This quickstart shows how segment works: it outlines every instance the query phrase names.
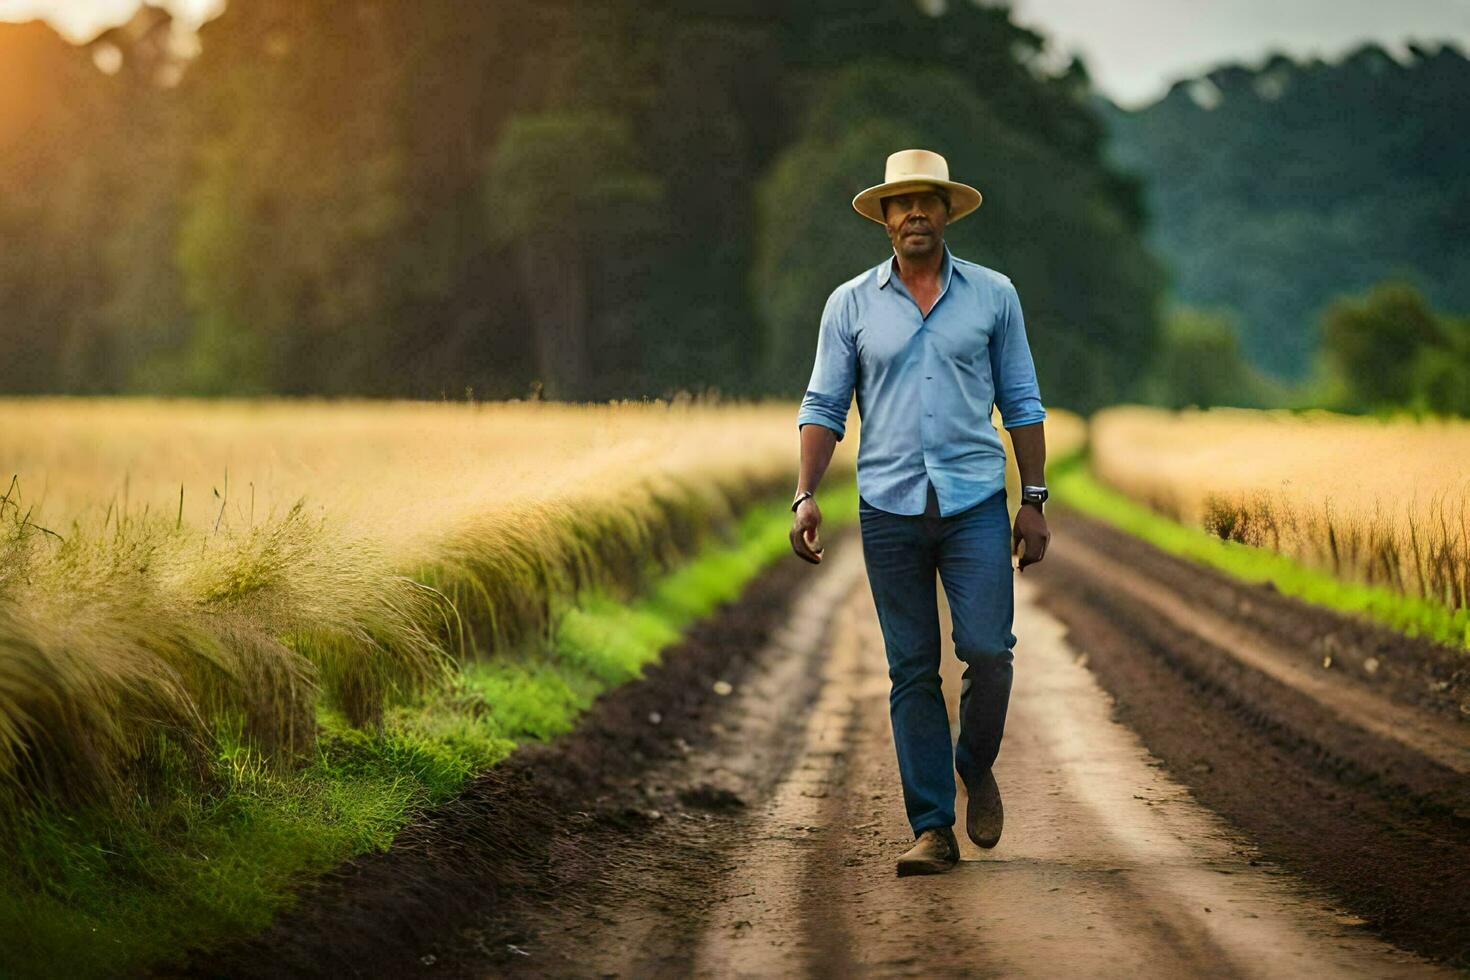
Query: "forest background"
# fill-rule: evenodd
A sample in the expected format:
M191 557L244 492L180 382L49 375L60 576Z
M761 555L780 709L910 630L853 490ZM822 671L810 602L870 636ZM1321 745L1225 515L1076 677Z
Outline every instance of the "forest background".
M930 146L987 195L982 211L947 234L956 253L1003 271L1017 283L1046 402L1085 412L1110 403L1293 405L1470 412L1470 320L1452 312L1470 307L1470 135L1454 119L1470 92L1470 62L1452 45L1416 48L1406 60L1369 45L1334 64L1278 58L1181 82L1156 104L1125 112L1097 95L1079 58L1057 70L1043 35L1017 25L1006 6L916 5L908 0L551 0L533 5L449 0L241 0L185 41L165 11L145 6L130 23L75 46L42 23L0 24L0 392L608 399L689 392L798 398L805 386L825 295L888 253L882 232L850 211L851 194L879 180L885 154L906 146Z

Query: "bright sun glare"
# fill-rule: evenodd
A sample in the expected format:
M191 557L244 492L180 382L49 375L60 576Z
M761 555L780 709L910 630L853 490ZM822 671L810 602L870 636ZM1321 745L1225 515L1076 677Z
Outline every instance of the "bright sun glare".
M0 20L17 21L44 18L73 41L86 41L107 27L125 22L140 5L140 0L0 0ZM197 26L220 12L225 7L225 0L155 0L159 5L167 8L186 25Z

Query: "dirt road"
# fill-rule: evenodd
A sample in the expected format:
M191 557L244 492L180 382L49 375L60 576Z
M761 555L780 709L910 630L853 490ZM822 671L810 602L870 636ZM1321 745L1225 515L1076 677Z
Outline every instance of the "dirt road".
M1067 626L1072 643L1085 652L1088 669L1117 701L1115 713L1201 802L1221 815L1270 857L1325 890L1392 942L1470 970L1470 656L1454 650L1297 602L1264 585L1248 585L1164 553L1106 526L1061 513L1053 528L1064 545L1049 553L1039 601Z
M1348 921L1257 860L1255 852L1162 773L1132 733L1111 720L1108 701L1065 640L1063 626L1034 605L1034 585L1021 582L1017 634L1025 637L1024 670L1018 669L1005 752L995 768L1008 805L1006 836L988 853L963 840L964 864L951 875L918 882L894 877L891 862L905 835L887 717L887 678L882 669L881 640L867 594L855 592L833 644L828 683L807 727L803 758L759 823L767 843L742 862L731 880L744 887L715 907L694 959L695 972L721 976L849 975L957 975L1266 976L1293 973L1380 976L1428 974L1423 963L1360 934ZM953 715L959 675L951 658L946 683ZM810 844L799 828L817 826Z
M965 862L949 876L899 880L892 863L907 841L887 711L888 685L880 634L854 541L833 550L819 589L797 603L792 620L806 629L781 636L761 672L746 682L720 741L662 775L668 783L705 786L761 805L707 837L712 868L660 867L657 857L616 870L607 892L627 898L568 917L560 937L542 932L493 971L628 976L1088 975L1093 976L1431 976L1441 968L1373 937L1355 917L1264 858L1252 844L1199 804L1112 714L1112 705L1059 620L1038 605L1039 575L1018 578L1016 678L1006 740L996 770L1008 807L1005 837L988 853L962 840ZM954 715L959 666L947 649L945 685ZM808 672L821 680L810 710L796 713ZM829 631L818 629L823 609L836 609ZM668 871L684 879L671 891Z
M909 844L888 720L886 662L854 532L835 538L820 569L787 563L674 652L648 680L605 698L576 736L525 752L403 839L393 853L360 863L263 939L224 961L228 972L472 976L1384 976L1449 976L1466 943L1465 731L1451 709L1463 679L1455 659L1289 601L1232 584L1081 519L1058 515L1047 562L1017 579L1015 688L996 774L1006 802L1006 833L997 849L981 851L962 838L963 864L949 875L897 879L893 860ZM1307 670L1321 650L1297 651L1295 634L1329 635L1345 666L1384 658L1371 683ZM954 714L959 665L946 649L945 688ZM1419 683L1443 667L1451 680Z

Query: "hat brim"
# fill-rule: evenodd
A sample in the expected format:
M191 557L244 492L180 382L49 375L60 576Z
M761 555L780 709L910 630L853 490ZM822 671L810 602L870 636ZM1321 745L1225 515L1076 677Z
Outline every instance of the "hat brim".
M852 206L861 215L880 224L885 224L881 207L882 198L917 189L941 187L950 192L950 212L947 223L958 221L978 208L982 201L982 195L976 188L962 183L932 178L913 178L879 184L864 190L853 198Z

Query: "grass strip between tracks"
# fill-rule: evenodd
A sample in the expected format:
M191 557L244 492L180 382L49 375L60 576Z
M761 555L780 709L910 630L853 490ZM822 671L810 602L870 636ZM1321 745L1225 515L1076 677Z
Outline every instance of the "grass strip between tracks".
M1170 553L1211 566L1252 584L1270 582L1278 591L1324 607L1367 617L1412 636L1421 636L1456 647L1470 649L1470 609L1453 610L1416 596L1406 595L1384 587L1343 580L1274 551L1220 538L1202 529L1187 526L1162 515L1103 484L1090 471L1086 454L1078 454L1050 467L1050 482L1059 503L1112 525Z
M7 975L116 975L168 963L188 947L206 947L258 932L293 901L292 888L356 855L386 849L417 812L453 798L473 776L501 761L521 742L548 739L570 730L599 693L638 677L690 624L737 596L759 571L789 551L790 513L781 501L752 506L726 540L713 540L694 557L653 582L645 594L628 603L597 592L584 592L557 618L552 649L536 656L495 657L465 665L449 688L389 710L379 731L357 729L324 707L320 710L321 736L308 766L284 773L225 733L215 765L218 791L201 797L181 758L175 779L166 769L153 792L141 796L124 816L52 809L22 815L11 845L20 860L0 870L0 973ZM856 520L857 494L850 480L823 493L824 517L832 530Z

